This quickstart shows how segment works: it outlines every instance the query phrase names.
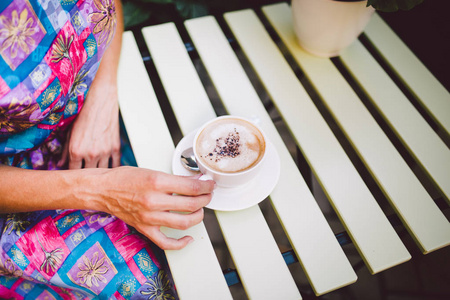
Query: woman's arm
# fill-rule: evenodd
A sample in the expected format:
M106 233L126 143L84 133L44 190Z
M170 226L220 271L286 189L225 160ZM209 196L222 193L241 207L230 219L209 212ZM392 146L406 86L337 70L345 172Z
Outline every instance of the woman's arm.
M178 240L166 237L160 230L160 226L164 226L177 229L186 229L203 221L203 207L209 203L214 186L214 181L201 181L195 178L171 175L151 170L131 167L122 167L110 169L88 169L53 171L26 170L18 168L0 165L0 212L4 213L62 209L80 209L102 211L116 216L135 228L163 249L178 249L182 248L192 241L192 237L186 236ZM187 214L179 214L171 211L187 212Z
M163 226L178 229L186 229L203 221L203 207L209 203L214 185L213 181L200 181L195 178L182 177L145 169L128 167L80 169L84 159L86 167L107 167L109 158L112 158L114 166L118 166L120 157L119 149L120 145L119 136L117 90L117 70L123 26L120 2L116 0L116 9L118 17L118 28L111 45L105 54L85 104L72 129L68 150L71 170L57 171L26 170L18 168L0 165L0 213L25 212L43 210L66 209L78 209L102 211L116 216L145 235L163 249L180 249L192 241L192 237L186 236L178 240L166 237L159 229ZM187 214L178 214L171 211L187 212Z
M117 88L117 78L118 66L121 48L123 28L123 19L121 2L117 0L115 2L117 21L116 31L113 40L104 54L98 70L87 95L83 108L74 123L64 150L62 159L59 164L61 166L69 161L69 169L78 169L82 167L83 163L85 168L107 167L111 158L113 168L120 165L120 145L119 122L119 112Z

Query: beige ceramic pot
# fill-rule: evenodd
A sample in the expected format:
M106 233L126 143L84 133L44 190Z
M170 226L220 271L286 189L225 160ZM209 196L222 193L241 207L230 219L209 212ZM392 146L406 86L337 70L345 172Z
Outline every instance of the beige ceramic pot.
M324 0L292 0L292 8L294 27L300 46L309 52L315 55L325 57L331 57L339 55L340 52L351 44L362 32L369 21L374 11L373 7L366 7L368 1L346 1Z

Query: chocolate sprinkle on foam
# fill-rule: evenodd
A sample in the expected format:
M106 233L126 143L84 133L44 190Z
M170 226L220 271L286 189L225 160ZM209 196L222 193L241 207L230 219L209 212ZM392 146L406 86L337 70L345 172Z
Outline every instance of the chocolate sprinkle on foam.
M238 132L234 128L234 132L230 132L227 137L223 138L223 137L216 139L216 145L213 151L207 155L210 157L214 156L216 162L226 157L234 158L240 154L240 148L241 144L239 143L240 137Z

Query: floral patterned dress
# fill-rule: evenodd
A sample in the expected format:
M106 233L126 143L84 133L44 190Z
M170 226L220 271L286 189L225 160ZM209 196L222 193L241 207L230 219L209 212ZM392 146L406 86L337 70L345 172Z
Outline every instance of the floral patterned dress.
M0 163L12 166L31 169L58 169L57 165L69 126L80 111L101 59L113 37L116 25L114 0L0 0ZM116 217L101 212L72 210L58 210L27 213L0 215L0 299L176 299L175 293L163 252Z

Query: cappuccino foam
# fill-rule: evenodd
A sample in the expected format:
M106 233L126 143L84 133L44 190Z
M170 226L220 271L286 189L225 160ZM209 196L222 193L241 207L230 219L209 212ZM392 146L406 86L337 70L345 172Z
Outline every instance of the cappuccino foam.
M224 118L208 125L199 135L197 140L196 151L202 162L210 168L220 172L231 173L244 171L251 168L259 162L264 155L265 147L265 143L262 133L252 124L244 120L229 118Z

